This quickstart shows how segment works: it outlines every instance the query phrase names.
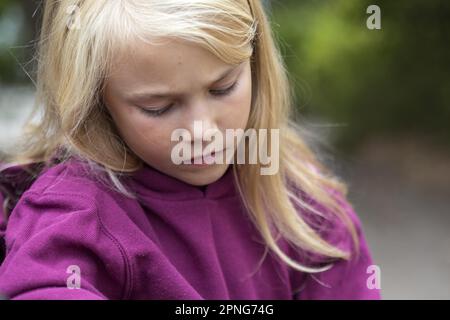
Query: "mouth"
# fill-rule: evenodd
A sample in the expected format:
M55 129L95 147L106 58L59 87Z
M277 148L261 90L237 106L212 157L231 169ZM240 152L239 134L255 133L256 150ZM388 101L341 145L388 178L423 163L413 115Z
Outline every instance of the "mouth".
M207 165L214 164L215 158L216 160L216 155L217 155L223 152L225 150L222 150L217 152L213 151L212 153L198 157L192 157L191 160L191 164L194 165Z

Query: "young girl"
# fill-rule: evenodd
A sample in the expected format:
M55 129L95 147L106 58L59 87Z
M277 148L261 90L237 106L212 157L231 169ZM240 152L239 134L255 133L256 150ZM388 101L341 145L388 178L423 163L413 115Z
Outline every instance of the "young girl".
M38 54L37 105L43 114L30 120L22 145L3 168L0 181L4 217L1 224L4 237L5 255L0 271L0 293L10 299L380 299L380 291L370 280L372 261L359 219L345 197L346 187L319 163L303 141L289 117L292 95L282 58L274 42L269 23L259 0L139 0L107 1L47 0L45 4ZM172 133L181 127L191 134L186 145L208 142L204 134L207 130L224 133L228 129L279 129L279 144L258 135L258 140L269 143L269 150L279 152L279 168L275 174L261 175L262 163L205 163L205 159L218 158L229 146L210 154L202 150L191 155L203 164L174 164ZM254 145L244 138L238 141L254 153ZM202 132L196 132L194 122L203 123Z

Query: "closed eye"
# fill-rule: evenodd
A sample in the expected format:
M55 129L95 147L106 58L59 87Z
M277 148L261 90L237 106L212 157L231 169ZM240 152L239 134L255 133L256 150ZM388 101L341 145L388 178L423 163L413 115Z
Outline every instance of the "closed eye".
M138 109L146 115L156 117L160 116L170 110L173 106L173 104L171 104L167 106L162 108L156 109L149 109L141 107Z
M163 114L167 112L172 108L174 104L173 103L165 107L156 109L152 109L141 107L139 107L140 111L144 113L145 115L155 117L161 116ZM232 93L235 89L237 87L238 81L237 81L227 88L219 90L209 90L212 95L221 97L222 96L226 96Z
M237 82L237 81L234 83L229 87L225 89L217 90L210 90L210 92L212 95L219 96L223 96L231 94L232 91L236 88Z

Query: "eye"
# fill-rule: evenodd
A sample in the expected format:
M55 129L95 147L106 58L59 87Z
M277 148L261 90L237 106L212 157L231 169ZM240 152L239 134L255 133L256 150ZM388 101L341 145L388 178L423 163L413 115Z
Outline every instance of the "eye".
M234 83L229 87L225 89L217 90L210 90L210 93L215 96L225 96L231 94L236 87L237 85L237 81Z
M173 104L171 104L167 106L162 108L155 109L151 109L140 107L139 106L139 110L148 116L157 117L162 115L169 111L173 106Z

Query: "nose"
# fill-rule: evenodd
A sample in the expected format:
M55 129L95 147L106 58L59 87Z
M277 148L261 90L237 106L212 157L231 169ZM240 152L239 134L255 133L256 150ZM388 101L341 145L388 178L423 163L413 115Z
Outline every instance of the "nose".
M217 143L213 137L216 133L220 132L220 131L215 123L209 120L201 119L203 120L193 120L189 130L191 133L192 141L191 139L191 144L194 145L202 146L202 150L205 145L212 143Z
M202 145L202 143L208 144L211 140L211 138L215 133L220 132L215 114L206 104L197 104L191 108L193 109L187 120L188 121L187 128L192 138L191 143L194 144L198 144Z

